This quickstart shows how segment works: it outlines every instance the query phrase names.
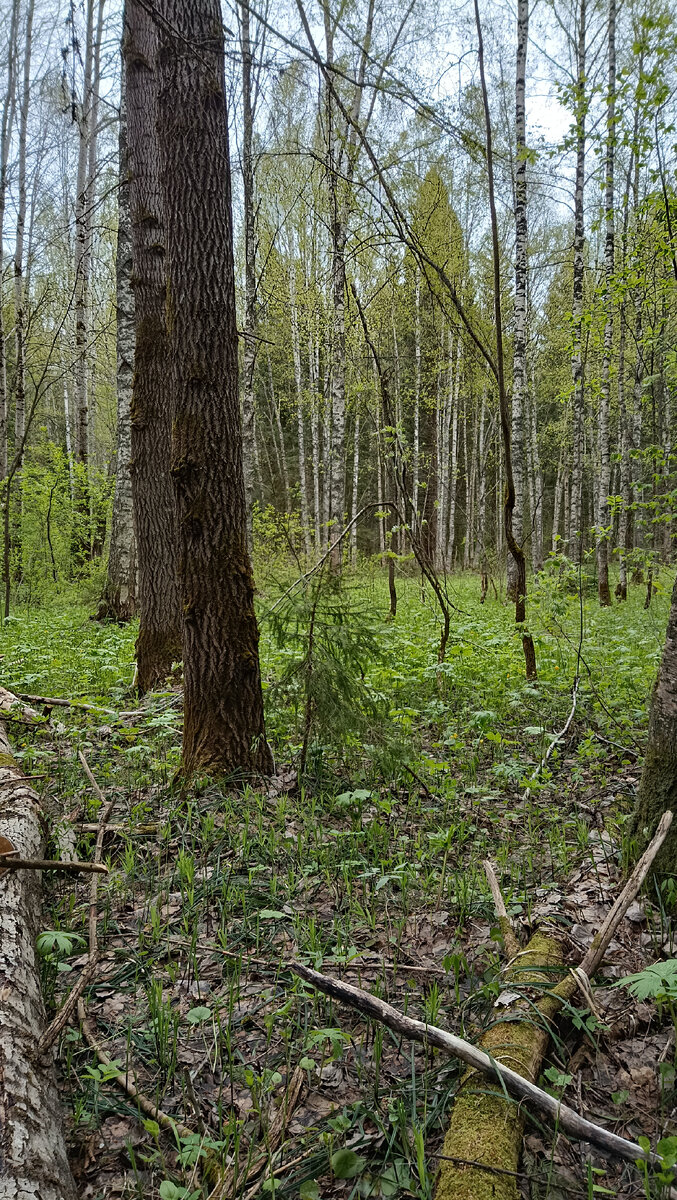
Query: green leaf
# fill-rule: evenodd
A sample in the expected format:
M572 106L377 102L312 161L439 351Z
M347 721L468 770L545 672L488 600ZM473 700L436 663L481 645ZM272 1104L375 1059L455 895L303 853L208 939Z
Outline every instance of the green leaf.
M666 995L677 989L677 958L658 962L646 968L642 971L620 979L614 986L624 986L639 1000L644 1000L651 997L656 998L662 995Z
M155 1139L159 1138L160 1130L160 1126L155 1120L147 1119L143 1121L143 1128Z
M306 1070L310 1071L315 1070L317 1065L315 1060L309 1057L303 1057L299 1062L299 1066L302 1070Z
M162 1200L182 1200L187 1194L187 1189L182 1187L178 1187L170 1181L165 1180L160 1184L159 1193Z
M299 1191L300 1200L320 1200L320 1193L318 1184L316 1180L313 1179L304 1181L300 1186Z
M197 1025L211 1018L211 1010L205 1006L197 1006L188 1011L186 1018L191 1025Z
M263 909L259 911L258 915L261 920L280 919L284 918L284 913L277 910Z
M334 1175L338 1179L348 1179L353 1178L361 1172L365 1164L366 1160L362 1157L357 1155L355 1151L347 1149L342 1149L335 1152L331 1158L331 1165Z

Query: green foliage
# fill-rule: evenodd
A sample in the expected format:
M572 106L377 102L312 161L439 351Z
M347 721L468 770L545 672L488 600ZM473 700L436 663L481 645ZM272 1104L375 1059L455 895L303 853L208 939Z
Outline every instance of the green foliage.
M327 573L319 573L307 586L293 589L272 612L270 626L281 669L268 698L275 731L275 716L283 703L294 715L294 723L289 733L293 742L300 744L304 765L309 755L317 771L326 750L342 759L353 760L371 746L375 755L380 755L389 747L388 708L386 697L375 688L369 674L385 658L386 624L357 588L341 586Z
M637 973L625 977L618 981L616 987L625 987L637 999L641 1001L651 998L661 1001L669 1000L677 1000L677 960L673 959L654 963Z

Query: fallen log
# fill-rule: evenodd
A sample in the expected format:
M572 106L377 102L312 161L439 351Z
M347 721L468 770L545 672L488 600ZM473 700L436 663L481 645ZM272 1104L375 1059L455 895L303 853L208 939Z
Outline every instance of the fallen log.
M62 1115L53 1062L37 1050L46 1023L35 946L41 927L41 876L36 870L7 870L0 879L0 1194L8 1200L75 1200L76 1191L66 1152ZM11 752L4 726L0 724L0 834L27 860L43 860L45 847L39 798L24 777Z
M591 1123L535 1084L549 1044L551 1025L564 1004L570 1001L581 986L588 990L588 982L601 963L618 925L639 891L672 823L672 813L664 814L654 838L619 895L578 968L553 986L552 973L563 959L552 939L536 933L524 951L518 948L493 871L486 871L505 940L512 953L507 970L507 987L522 988L506 1004L501 1021L491 1027L476 1047L452 1034L407 1017L369 993L319 973L301 963L289 963L290 969L325 993L344 1002L384 1024L402 1036L437 1047L463 1061L471 1068L462 1081L441 1155L436 1200L515 1200L523 1129L522 1107L513 1100L527 1102L571 1137L584 1140L604 1151L629 1161L659 1158L646 1154L639 1145ZM535 987L542 995L538 1000L528 995ZM486 1077L478 1084L478 1073Z

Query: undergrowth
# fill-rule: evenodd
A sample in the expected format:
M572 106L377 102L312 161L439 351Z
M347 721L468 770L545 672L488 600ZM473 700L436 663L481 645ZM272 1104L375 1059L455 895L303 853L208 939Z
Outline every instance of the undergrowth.
M314 578L285 595L293 577L265 580L258 598L268 734L275 752L276 775L239 791L206 778L180 794L171 787L180 753L181 698L175 681L140 705L131 690L136 629L92 622L89 607L74 604L19 611L0 631L4 686L16 692L68 698L91 706L52 710L58 731L51 738L13 725L12 740L54 819L79 807L79 856L92 854L97 805L82 776L75 751L83 748L102 788L116 803L105 851L112 874L101 884L99 934L104 964L86 999L100 1036L117 1065L131 1065L152 1101L196 1127L195 1140L175 1143L139 1115L72 1028L61 1038L60 1067L71 1110L76 1169L89 1195L199 1196L204 1161L235 1164L241 1181L236 1195L248 1195L247 1164L265 1139L272 1109L299 1062L307 1084L283 1163L273 1159L261 1187L278 1196L432 1196L436 1147L459 1075L455 1064L342 1012L297 980L286 965L294 957L368 987L411 1013L474 1037L499 990L497 935L481 862L488 855L497 863L510 913L527 926L535 897L557 889L586 857L600 820L620 843L636 785L649 693L663 641L669 596L660 589L646 612L642 588L607 611L545 577L532 590L529 619L536 646L540 679L525 683L521 644L510 609L492 597L480 606L478 581L467 577L448 581L455 612L445 664L437 665L438 619L433 600L413 578L398 579L398 618L389 621L387 584L379 568L367 566L337 590L331 579ZM56 1005L71 968L82 963L88 911L86 886L59 881L49 888L49 937L42 963L47 996ZM534 773L570 711L576 673L580 678L573 726L535 779ZM98 1129L105 1149L88 1159L87 1146Z

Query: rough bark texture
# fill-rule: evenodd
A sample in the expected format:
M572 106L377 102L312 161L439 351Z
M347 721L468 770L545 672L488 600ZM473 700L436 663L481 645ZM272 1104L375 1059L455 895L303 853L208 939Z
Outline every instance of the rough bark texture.
M675 580L663 654L650 704L648 741L636 804L632 820L632 832L637 840L638 850L642 850L651 838L663 813L668 810L677 811L677 580ZM677 822L673 824L654 865L655 874L659 879L677 874Z
M135 331L134 326L134 300L132 288L132 242L129 197L129 170L127 144L126 106L124 88L125 77L123 71L119 137L118 223L116 257L116 284L117 428L116 473L107 579L98 614L99 619L107 617L120 621L129 621L137 612L136 555L133 502L130 467L131 457L131 404L134 362Z
M75 1200L76 1192L66 1153L58 1092L51 1058L37 1058L37 1044L46 1024L35 949L35 940L43 925L40 900L40 872L29 870L0 872L0 1095L0 1193L5 1200ZM23 859L44 859L44 838L38 797L26 782L12 755L4 728L0 724L0 834L9 840Z
M138 563L140 623L137 651L139 691L145 692L162 683L175 661L181 659L181 625L177 567L177 540L175 506L170 473L171 455L171 416L167 385L166 266L159 158L155 135L157 96L155 27L144 6L136 0L128 0L125 19L124 53L126 68L126 90L136 338L131 416L131 474L135 514Z
M488 1081L472 1068L466 1073L456 1098L442 1153L450 1158L465 1159L517 1173L521 1153L524 1122L523 1109L513 1100L507 1100L499 1084ZM521 989L537 988L534 992L502 1009L501 1018L485 1032L478 1045L500 1063L504 1063L532 1082L536 1081L549 1041L549 1032L535 1023L532 1004L541 998L542 990L558 982L554 974L562 961L561 946L554 940L537 933L505 976L505 983ZM435 1200L518 1200L517 1179L511 1176L485 1172L473 1167L442 1160Z
M169 388L173 414L172 469L179 525L179 578L183 611L184 683L184 768L187 774L196 769L221 773L266 771L272 763L265 736L252 575L246 537L247 524L242 458L242 431L238 391L238 359L227 116L225 99L223 34L218 0L160 0L158 124L167 225L169 341Z

